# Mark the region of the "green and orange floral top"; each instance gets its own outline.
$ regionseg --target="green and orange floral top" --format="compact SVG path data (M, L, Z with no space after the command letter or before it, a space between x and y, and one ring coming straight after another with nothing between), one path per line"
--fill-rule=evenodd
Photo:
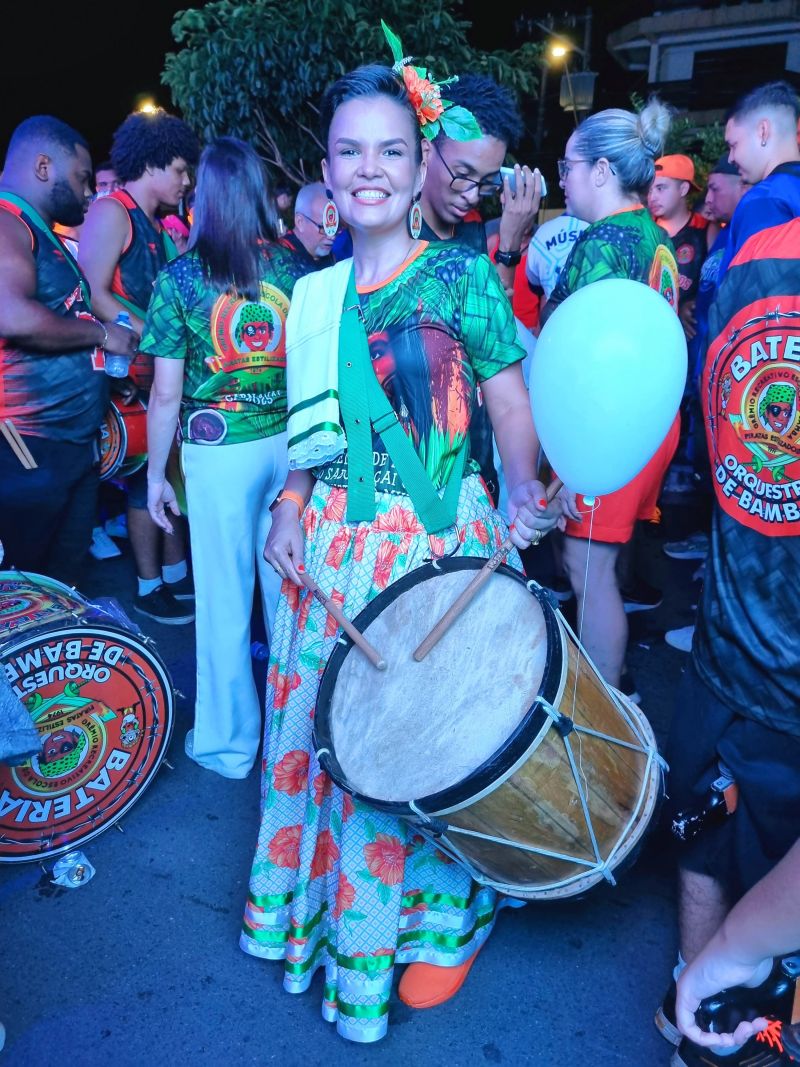
M416 255L401 266L397 273L373 288L358 288L374 371L436 488L444 486L468 433L476 400L476 386L526 356L517 339L517 329L512 309L488 257L459 245L422 243ZM403 492L403 486L379 435L373 435L375 489L388 493ZM340 487L347 484L347 453L315 470L323 482Z

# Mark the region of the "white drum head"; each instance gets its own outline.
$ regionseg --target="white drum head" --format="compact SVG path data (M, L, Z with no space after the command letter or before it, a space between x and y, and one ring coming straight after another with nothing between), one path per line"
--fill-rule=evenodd
M544 672L547 650L545 616L538 602L522 582L501 573L493 574L456 622L420 664L413 660L412 653L478 571L467 569L439 574L399 594L364 631L367 638L387 660L387 671L377 671L355 647L349 651L337 676L330 706L330 732L336 758L349 787L362 795L387 802L406 802L428 796L456 785L498 752L522 721L537 696Z

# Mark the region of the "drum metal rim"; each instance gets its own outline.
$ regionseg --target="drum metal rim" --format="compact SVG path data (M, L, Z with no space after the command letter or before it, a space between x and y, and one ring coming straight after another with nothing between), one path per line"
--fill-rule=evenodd
M117 459L109 469L100 475L100 480L108 480L117 475L124 462L127 449L128 438L127 427L117 404L112 399L109 403L109 412L113 411L113 415L120 433L120 445Z
M100 636L132 643L138 653L146 655L161 681L166 703L163 709L164 732L160 756L134 792L121 807L111 820L105 821L82 836L72 838L65 844L55 848L44 848L39 852L20 855L5 855L0 852L0 864L10 864L39 861L53 858L84 845L117 823L139 799L152 782L163 762L169 747L174 729L175 709L175 691L166 665L147 637L114 624L86 618L77 618L74 626L67 626L61 623L54 629L44 625L26 627L0 633L0 665L7 656L13 655L30 640L44 635L55 640L62 635L74 634L79 629ZM8 642L2 642L5 636L12 637Z
M495 571L524 585L539 604L545 619L547 647L545 664L539 689L516 729L507 739L503 747L461 781L437 793L403 802L381 800L360 793L349 785L335 754L327 717L339 669L354 646L347 636L342 636L328 659L319 687L312 736L312 742L320 765L339 787L356 799L399 817L415 820L441 812L458 810L472 802L476 795L485 795L496 789L541 742L553 721L542 706L542 700L551 705L558 702L565 683L567 667L565 634L546 591L510 566L503 564ZM410 588L453 571L478 570L488 561L482 557L446 557L414 569L400 578L368 604L352 621L362 633L390 604Z

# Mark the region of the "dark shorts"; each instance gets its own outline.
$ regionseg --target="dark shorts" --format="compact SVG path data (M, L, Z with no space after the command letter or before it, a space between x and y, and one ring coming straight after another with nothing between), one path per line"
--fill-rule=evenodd
M148 492L147 471L146 465L139 470L125 479L124 483L127 494L127 503L130 508L138 510L147 510L147 496Z
M705 798L713 780L719 776L719 760L724 762L739 786L738 807L721 825L705 828L690 843L678 846L680 867L716 878L734 901L765 875L800 837L800 739L737 714L715 696L690 663L683 676L665 755L669 765L666 814L670 820L677 812L694 806Z

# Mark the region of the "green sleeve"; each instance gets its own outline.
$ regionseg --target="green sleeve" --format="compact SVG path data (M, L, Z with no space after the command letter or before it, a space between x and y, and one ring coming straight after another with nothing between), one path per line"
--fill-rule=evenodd
M477 257L462 279L461 306L461 334L465 349L478 381L490 378L512 364L524 359L526 354L518 340L517 326L511 305L499 280L496 270L487 255L483 254Z
M160 358L175 359L186 359L188 355L187 348L187 334L184 311L180 298L169 268L165 267L159 272L154 283L153 295L149 303L140 344L141 351Z

